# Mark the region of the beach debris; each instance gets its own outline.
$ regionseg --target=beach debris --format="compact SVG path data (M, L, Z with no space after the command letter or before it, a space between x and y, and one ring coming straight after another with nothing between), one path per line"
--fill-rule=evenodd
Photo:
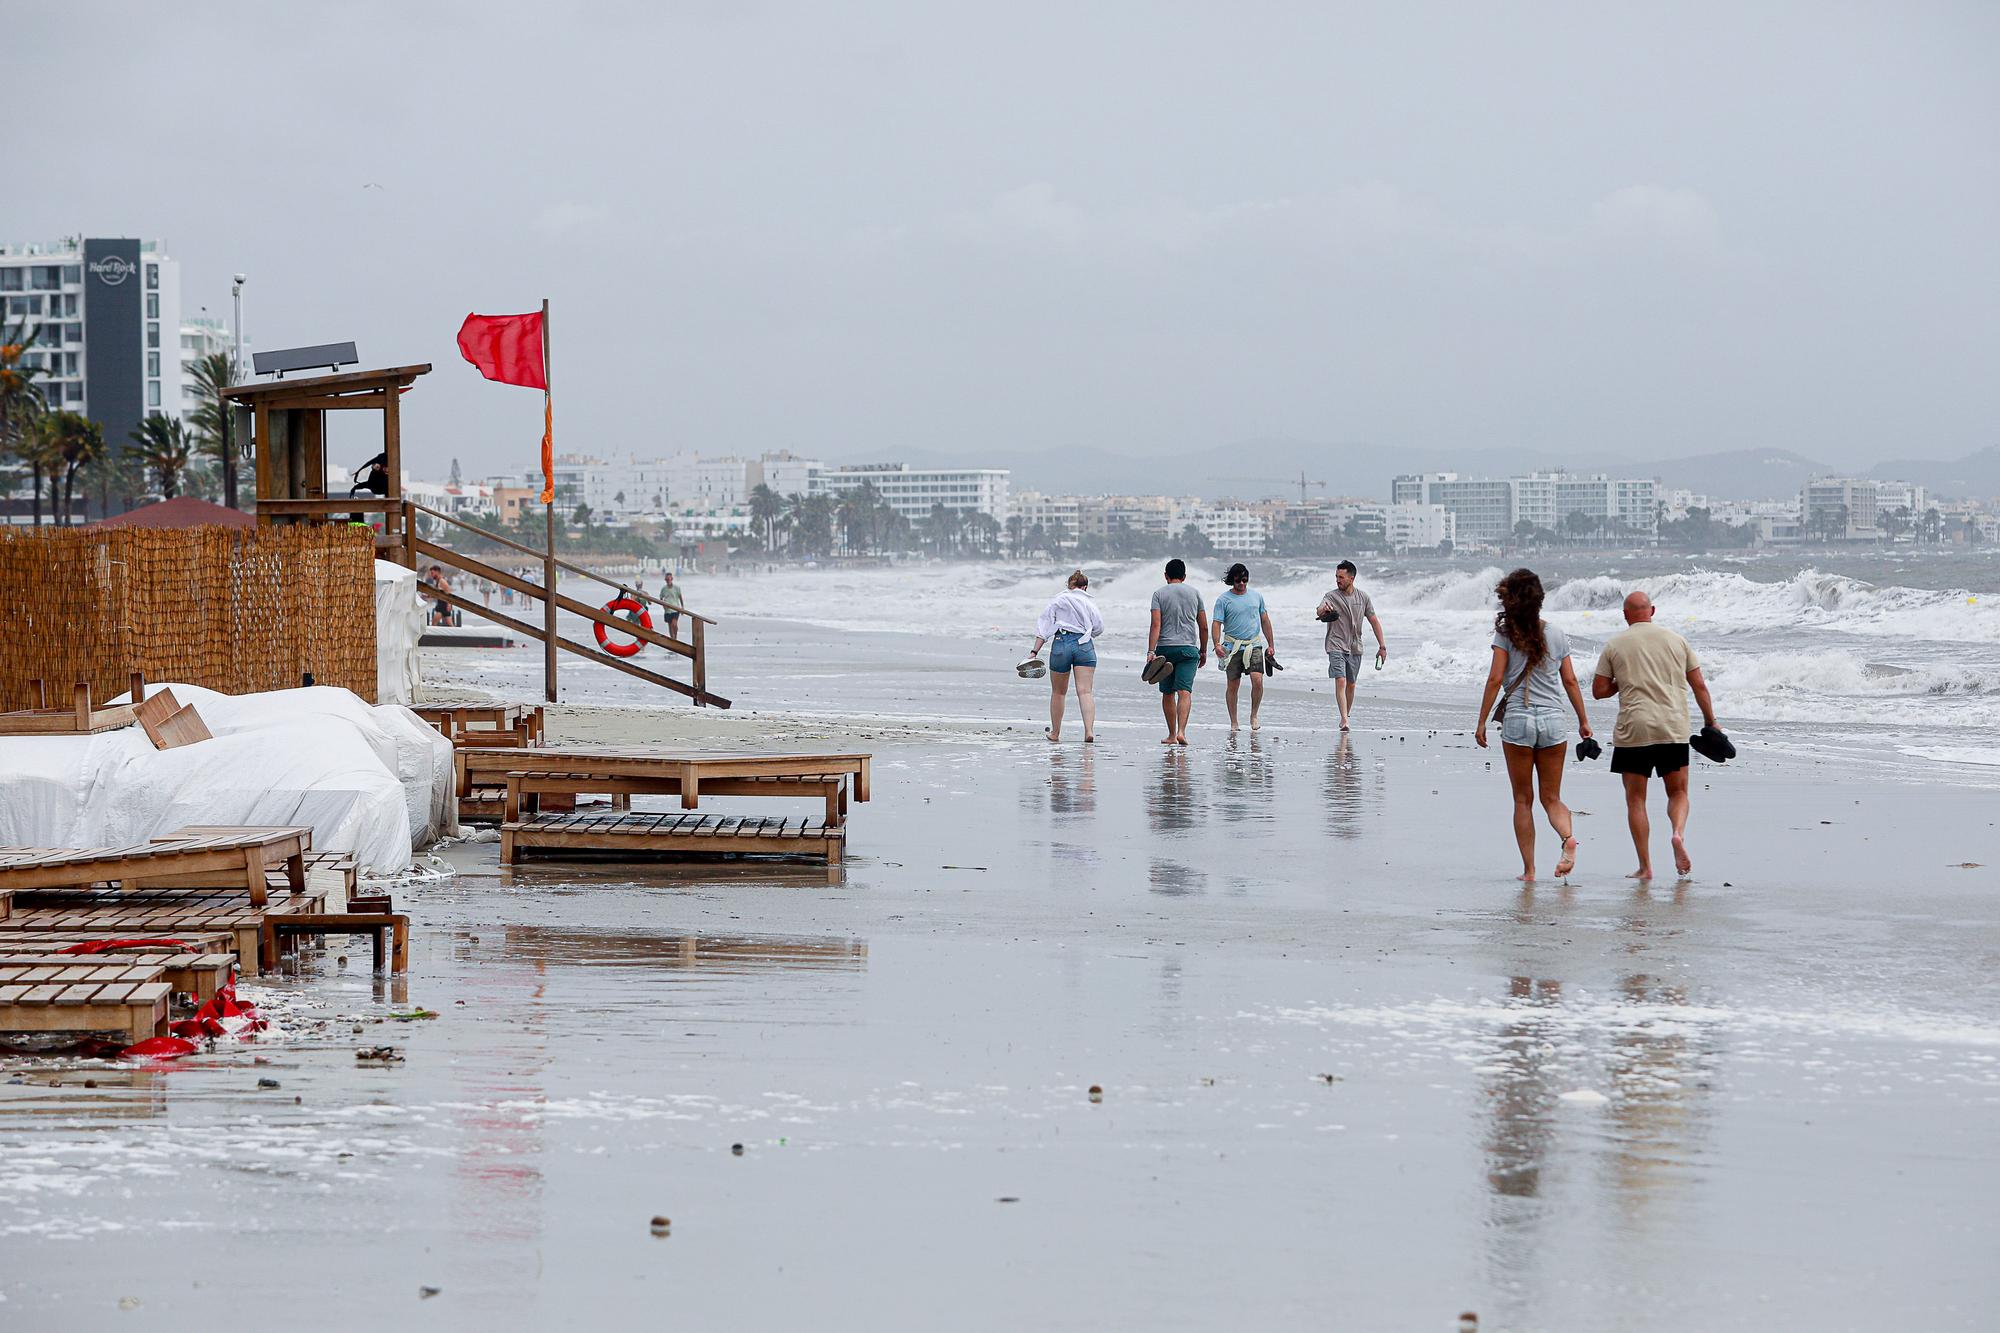
M123 1048L120 1055L157 1058L173 1058L193 1053L198 1049L194 1042L178 1036L153 1037Z
M130 1310L139 1308L141 1303L138 1298L130 1296L120 1297L118 1304L119 1310Z
M1315 1076L1317 1080L1328 1086L1344 1081L1342 1076L1330 1073L1322 1073Z
M656 1215L651 1219L650 1228L652 1234L657 1237L663 1237L669 1234L671 1225L670 1219L662 1215Z
M940 869L949 870L987 871L990 867L982 866L943 865Z
M1206 1087L1212 1087L1216 1086L1217 1080L1214 1076L1202 1076L1199 1081L1201 1086Z
M405 1059L394 1046L383 1045L369 1048L359 1049L355 1052L357 1061L375 1063L401 1063Z
M281 1085L278 1080L266 1077L262 1077L257 1080L257 1087L260 1089L278 1089Z
M441 1294L441 1288L436 1286L420 1285L419 1290L420 1299L429 1299Z
M1021 1200L1019 1196L999 1196L995 1201L1002 1204L1010 1204L1017 1203Z
M732 1155L740 1157L744 1155L745 1147L741 1142L731 1144L731 1149Z
M1570 1090L1559 1094L1559 1100L1579 1104L1600 1104L1608 1102L1609 1098L1602 1092L1587 1088Z
M353 1035L360 1035L363 1033L364 1029L362 1025L357 1024L353 1026L352 1031Z
M98 1085L97 1080L93 1079L86 1079L83 1086L88 1089L95 1089Z
M1088 1097L1091 1103L1096 1104L1102 1103L1103 1097L1103 1088L1099 1085L1091 1085L1088 1090Z
M400 1022L409 1022L435 1019L440 1015L436 1012L421 1007L406 1013L391 1013L387 1016L390 1020Z
M1982 863L1969 862L1958 863L1954 868L1969 869L1973 869L1982 868Z
M1477 1333L1479 1319L1476 1312L1466 1311L1459 1316L1459 1333Z
M336 959L337 966L344 969L348 964L348 957L345 955L339 955Z

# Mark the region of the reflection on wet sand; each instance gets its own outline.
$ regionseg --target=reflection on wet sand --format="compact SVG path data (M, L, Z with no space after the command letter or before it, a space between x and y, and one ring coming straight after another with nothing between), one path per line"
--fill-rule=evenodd
M1058 750L1050 756L1050 769L1048 781L1048 810L1060 819L1093 816L1096 810L1095 747L1083 746L1073 754Z
M1354 749L1350 733L1340 733L1335 746L1327 753L1324 785L1325 807L1329 831L1338 838L1353 839L1361 836L1368 822L1367 811L1371 796L1378 804L1383 794L1383 772L1379 767L1374 771L1372 784L1362 770L1362 764Z
M72 1068L26 1060L0 1078L0 1118L58 1117L70 1120L109 1121L150 1119L166 1112L169 1070L137 1065L125 1066L96 1062Z
M461 1091L459 1117L466 1146L454 1159L450 1212L457 1230L488 1240L539 1246L544 1234L543 1174L540 1166L545 1150L540 1119L501 1109L501 1104L545 1099L545 1076L554 1058L550 1041L546 970L541 960L515 955L506 965L471 969L467 1003L484 1012L508 1012L514 1016L503 1058L456 1061L451 1068ZM482 1245L479 1259L496 1285L528 1255Z
M1185 896L1202 893L1207 889L1208 875L1200 868L1176 861L1154 857L1149 864L1149 887L1151 892L1172 896Z
M1231 820L1250 823L1270 823L1276 820L1277 804L1271 799L1276 783L1274 765L1257 732L1231 734L1221 753L1217 783L1218 797L1231 802Z
M1193 830L1205 822L1206 812L1202 810L1198 785L1188 751L1183 747L1163 747L1155 780L1141 785L1150 829L1162 835Z
M666 935L643 932L600 931L514 925L461 932L455 940L454 955L463 961L512 961L536 965L689 968L723 972L779 968L862 970L867 966L867 942L848 938L821 939L763 936Z
M1686 989L1634 974L1619 982L1615 1008L1569 1007L1560 981L1513 976L1506 987L1510 1020L1499 1028L1481 1080L1489 1123L1484 1139L1486 1181L1490 1197L1488 1260L1494 1285L1521 1293L1524 1314L1535 1300L1532 1276L1545 1250L1544 1222L1555 1214L1547 1172L1556 1164L1567 1128L1590 1150L1599 1136L1609 1137L1603 1160L1611 1214L1618 1220L1615 1243L1648 1242L1649 1224L1691 1180L1690 1169L1707 1124L1700 1105L1718 1052L1696 1027L1645 1013L1658 1006L1687 1007ZM1589 1113L1590 1101L1565 1109L1564 1093L1593 1091L1593 1079L1579 1064L1580 1048L1599 1027L1608 1035L1608 1099L1600 1116Z

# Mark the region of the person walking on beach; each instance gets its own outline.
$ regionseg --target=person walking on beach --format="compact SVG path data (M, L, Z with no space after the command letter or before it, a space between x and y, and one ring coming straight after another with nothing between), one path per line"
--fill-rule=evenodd
M1167 732L1162 744L1186 746L1185 731L1191 711L1193 687L1198 669L1207 663L1208 622L1200 594L1185 584L1186 570L1183 560L1174 557L1165 564L1165 585L1152 595L1147 650L1148 661L1166 659L1172 668L1158 680Z
M675 584L673 573L669 572L664 575L664 580L659 597L664 609L664 617L667 636L671 638L678 638L677 624L684 605L681 589Z
M1361 663L1361 627L1364 620L1372 628L1377 645L1376 664L1378 670L1386 661L1386 648L1382 628L1369 595L1355 586L1356 565L1344 559L1336 567L1336 587L1325 594L1316 611L1317 618L1326 624L1325 645L1342 731L1348 731Z
M1638 855L1638 868L1627 877L1643 881L1652 878L1647 790L1649 778L1658 773L1666 790L1675 866L1681 878L1690 875L1692 863L1684 841L1690 809L1688 778L1690 724L1687 697L1692 692L1708 727L1717 726L1713 703L1693 649L1679 634L1653 623L1655 608L1646 593L1634 590L1624 600L1623 613L1628 627L1608 640L1598 660L1593 681L1593 697L1620 699L1610 770L1622 776L1629 824Z
M1051 743L1059 740L1070 680L1074 676L1086 743L1094 742L1095 717L1094 674L1098 664L1094 641L1104 631L1103 619L1088 593L1088 578L1079 568L1068 577L1066 590L1053 598L1037 620L1037 635L1031 656L1038 656L1045 642L1050 644L1050 724L1044 734Z
M1573 871L1580 842L1573 835L1572 813L1560 798L1568 735L1568 714L1574 712L1579 736L1590 738L1592 733L1565 632L1541 619L1544 590L1538 575L1523 567L1507 575L1495 589L1501 606L1496 618L1490 671L1483 692L1474 738L1479 747L1487 748L1487 720L1499 699L1503 752L1513 795L1513 826L1523 864L1522 883L1535 882L1535 788L1539 782L1540 803L1563 848L1554 872L1559 879Z
M1226 703L1231 733L1238 731L1238 699L1242 676L1249 674L1252 682L1250 724L1252 732L1257 730L1267 671L1267 656L1275 653L1275 638L1262 594L1249 591L1249 572L1243 563L1233 564L1223 577L1228 589L1216 599L1211 630L1216 660L1227 676Z

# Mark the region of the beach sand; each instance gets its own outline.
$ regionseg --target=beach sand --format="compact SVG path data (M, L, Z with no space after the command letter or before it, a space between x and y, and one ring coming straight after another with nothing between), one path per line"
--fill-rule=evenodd
M453 874L397 890L418 921L408 980L370 979L359 940L256 989L279 1021L272 1040L143 1072L84 1062L9 1062L0 1083L1 1324L74 1329L275 1317L301 1327L513 1328L668 1323L701 1328L1439 1328L1475 1310L1482 1329L1970 1328L1990 1323L2000 1035L1992 791L1750 743L1739 763L1696 769L1692 881L1634 887L1618 788L1601 762L1568 770L1584 852L1570 883L1519 887L1500 760L1462 734L1472 706L1392 699L1366 677L1353 738L1338 742L1314 658L1299 656L1259 733L1225 734L1216 674L1202 676L1191 748L1159 747L1156 695L1107 666L1100 744L1042 740L1043 692L1007 673L1008 649L761 624L731 640L736 709L560 707L551 740L874 751L874 802L855 807L845 868L535 864L503 871L490 841L443 849ZM431 677L530 698L539 654L433 659ZM586 669L570 677L576 697L621 697ZM358 1065L355 1048L388 1043L404 1063Z

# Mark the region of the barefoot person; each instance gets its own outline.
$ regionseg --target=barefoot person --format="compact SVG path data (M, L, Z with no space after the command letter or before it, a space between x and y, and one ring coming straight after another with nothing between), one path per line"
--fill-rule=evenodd
M1257 731L1267 668L1267 654L1275 654L1275 642L1271 623L1262 594L1249 591L1249 573L1245 565L1236 562L1223 577L1228 589L1216 598L1211 629L1216 659L1227 675L1226 703L1231 733L1238 731L1238 699L1242 676L1249 674L1252 682L1250 724L1252 731Z
M1378 669L1386 662L1386 650L1381 625L1368 594L1355 586L1356 565L1344 559L1336 568L1336 587L1325 594L1316 610L1317 617L1326 624L1325 648L1329 659L1329 676L1333 681L1341 731L1348 731L1361 663L1361 628L1364 620L1372 628L1377 645L1376 664Z
M1539 577L1523 567L1507 575L1495 589L1501 606L1496 618L1491 665L1483 693L1474 739L1481 748L1487 748L1487 721L1497 699L1504 699L1500 717L1503 751L1513 794L1513 826L1523 864L1521 882L1534 883L1536 834L1533 807L1538 783L1540 803L1563 848L1554 874L1566 877L1575 866L1579 842L1573 835L1572 813L1561 799L1569 716L1573 711L1580 737L1593 735L1564 631L1541 620L1544 591Z
M1646 593L1636 590L1625 598L1623 612L1628 628L1608 640L1597 663L1592 694L1600 699L1618 696L1619 705L1610 770L1622 775L1630 829L1638 854L1638 867L1629 877L1643 881L1651 878L1650 825L1646 803L1649 777L1658 773L1666 790L1676 871L1685 878L1692 869L1684 838L1689 814L1688 774L1690 725L1687 698L1691 688L1707 726L1717 724L1711 697L1693 650L1680 635L1653 623L1655 608Z
M1173 666L1159 681L1167 733L1161 744L1186 746L1185 732L1191 710L1192 691L1197 672L1207 661L1208 622L1200 594L1185 584L1186 570L1183 560L1174 557L1165 564L1165 584L1152 595L1147 649L1148 659L1164 658Z
M1038 618L1037 635L1031 656L1038 656L1045 642L1050 644L1050 724L1044 734L1050 742L1059 741L1069 683L1074 676L1086 743L1094 742L1095 717L1094 674L1098 664L1094 640L1103 633L1104 623L1088 592L1088 579L1080 569L1070 574L1065 591L1054 597Z

